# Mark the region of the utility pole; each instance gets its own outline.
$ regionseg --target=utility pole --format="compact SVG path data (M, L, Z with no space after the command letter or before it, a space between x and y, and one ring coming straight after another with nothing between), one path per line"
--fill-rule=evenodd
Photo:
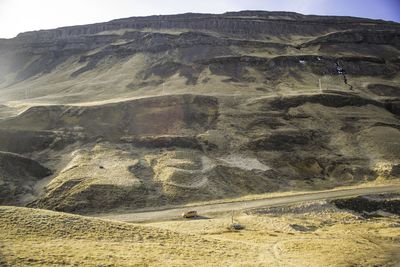
M164 96L165 92L165 83L163 81L163 86L162 93Z

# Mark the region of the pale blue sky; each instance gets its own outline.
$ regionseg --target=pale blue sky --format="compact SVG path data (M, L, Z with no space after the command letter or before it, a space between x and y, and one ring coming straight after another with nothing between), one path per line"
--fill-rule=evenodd
M189 12L212 13L222 13L228 11L251 10L292 11L307 14L332 15L347 15L382 19L400 22L400 0L199 0L195 1L189 0L182 1L174 0L0 0L0 38L10 38L24 31L54 28L59 27L108 21L114 19L135 16L140 16L164 14L175 14Z

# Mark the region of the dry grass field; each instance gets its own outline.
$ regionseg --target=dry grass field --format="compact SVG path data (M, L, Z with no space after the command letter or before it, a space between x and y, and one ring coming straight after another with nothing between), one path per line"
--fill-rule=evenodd
M49 211L24 208L0 207L0 252L3 266L191 266L195 265L208 266L371 266L395 266L400 263L400 217L392 214L381 217L366 218L357 213L339 209L325 200L294 205L287 207L263 209L246 212L238 212L234 214L234 221L245 226L245 230L235 231L227 229L231 222L231 214L220 214L216 217L193 220L180 220L142 224L132 224Z

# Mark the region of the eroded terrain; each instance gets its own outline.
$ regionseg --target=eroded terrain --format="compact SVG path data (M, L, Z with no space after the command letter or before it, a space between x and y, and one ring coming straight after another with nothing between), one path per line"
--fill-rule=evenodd
M87 215L113 214L214 202L256 198L270 194L332 189L343 186L390 185L397 184L400 176L400 27L398 23L359 18L309 16L285 12L244 11L221 14L189 14L119 19L104 23L22 33L12 39L0 39L0 205L24 206L30 208L0 207L0 258L7 265L161 265L275 265L392 266L399 261L398 199L380 201L362 198L299 205L302 211L297 213L290 208L284 212L263 210L237 214L236 219L247 226L240 232L228 231L229 215L223 214L212 219L162 222L145 225L133 225L46 211L51 210ZM360 209L366 202L370 206Z

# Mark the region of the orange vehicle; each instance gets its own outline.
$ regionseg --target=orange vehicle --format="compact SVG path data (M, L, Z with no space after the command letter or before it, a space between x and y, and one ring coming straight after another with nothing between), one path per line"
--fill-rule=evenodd
M182 218L194 218L198 216L198 215L197 211L193 211L195 210L191 211L187 211L182 213Z

